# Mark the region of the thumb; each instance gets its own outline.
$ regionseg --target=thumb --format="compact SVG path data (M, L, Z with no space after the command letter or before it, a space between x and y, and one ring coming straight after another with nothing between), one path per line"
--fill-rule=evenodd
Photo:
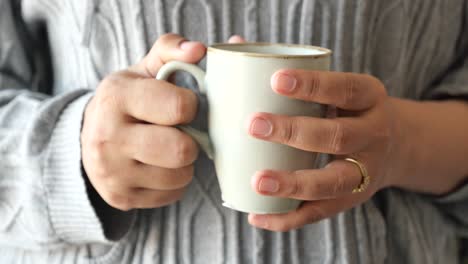
M177 60L189 63L196 63L202 59L206 52L206 48L202 42L190 41L177 34L170 33L161 36L155 43L147 55L137 64L131 67L131 70L135 71L148 77L155 77L159 69L166 63L172 60Z
M228 41L228 43L243 43L247 41L242 37L238 35L234 35L230 37Z

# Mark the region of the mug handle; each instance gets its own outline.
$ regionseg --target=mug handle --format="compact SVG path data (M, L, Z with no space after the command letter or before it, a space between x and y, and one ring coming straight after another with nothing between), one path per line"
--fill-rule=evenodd
M205 79L205 72L201 69L195 65L182 62L178 61L170 61L162 66L159 70L156 77L157 80L167 80L172 73L180 70L185 71L191 74L195 79L198 85L199 90L201 94L206 94ZM204 132L198 130L190 126L186 125L180 125L176 127L188 134L195 140L211 160L214 156L214 151L208 134Z

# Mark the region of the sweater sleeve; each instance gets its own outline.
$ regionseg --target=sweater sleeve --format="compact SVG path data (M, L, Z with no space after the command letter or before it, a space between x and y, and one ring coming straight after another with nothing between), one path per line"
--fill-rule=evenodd
M467 101L468 104L468 18L466 15L463 27L463 29L458 40L456 51L458 55L455 63L452 67L437 84L427 89L423 99L432 100L442 100L453 99ZM435 198L436 204L451 218L462 234L466 237L468 237L468 178L467 181L454 191L444 196ZM464 7L465 11L465 14L468 14L468 3L467 1ZM459 120L462 122L468 122L468 116L466 120ZM468 141L468 130L466 139Z
M129 230L134 218L134 213L122 213L122 217L116 217L110 225L117 230L111 230L101 221L104 210L102 206L93 206L97 195L89 185L82 170L80 136L82 119L84 110L93 93L86 89L78 89L56 96L46 93L50 88L34 87L34 77L38 68L29 48L39 45L31 45L25 41L26 30L20 14L14 6L18 1L5 0L0 2L0 245L28 249L57 248L65 245L96 242L109 243L119 239Z

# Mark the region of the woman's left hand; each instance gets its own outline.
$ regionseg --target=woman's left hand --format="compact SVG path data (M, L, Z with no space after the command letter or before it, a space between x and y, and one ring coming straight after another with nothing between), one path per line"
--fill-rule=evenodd
M285 214L249 215L249 222L254 226L274 231L288 231L335 215L362 203L371 198L375 192L393 184L392 175L397 175L403 161L401 146L403 146L398 119L384 87L378 79L368 75L347 73L296 70L280 70L271 77L272 90L281 95L300 100L335 106L339 115L335 118L318 118L302 116L285 116L266 113L257 113L252 116L249 127L249 134L259 139L276 142L307 151L332 154L334 158L332 162L320 169L293 171L273 171L269 170L257 172L252 179L252 189L263 195L292 198L304 201L298 209ZM364 191L353 194L353 189L359 186L363 178L359 167L345 158L355 159L365 167L370 177L370 183Z

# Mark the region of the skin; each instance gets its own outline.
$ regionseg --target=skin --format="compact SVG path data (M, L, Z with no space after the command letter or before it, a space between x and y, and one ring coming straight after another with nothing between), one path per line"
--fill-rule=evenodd
M195 94L185 89L164 81L155 80L154 77L160 67L169 60L179 60L194 64L204 56L205 48L201 42L189 42L174 33L160 37L145 58L139 63L125 70L107 76L97 88L96 95L92 98L85 111L83 127L81 135L83 165L91 183L103 200L113 207L125 211L136 208L152 208L164 206L180 199L193 174L193 163L198 153L197 144L187 135L172 126L189 122L193 119L197 109L197 100Z
M249 119L247 133L255 138L287 145L307 151L332 154L336 158L323 168L298 171L258 171L252 178L252 188L262 195L294 198L304 201L296 211L283 214L259 215L249 214L248 219L253 226L274 231L288 231L332 216L367 201L379 190L390 187L396 187L411 191L440 195L451 191L465 181L468 174L468 163L464 160L468 153L468 122L461 122L468 114L468 104L460 101L420 102L394 98L387 95L384 85L377 79L369 75L335 72L324 72L284 69L275 73L271 79L272 92L294 99L325 104L336 110L336 117L326 119L298 116L283 116L266 113L253 113ZM168 34L161 37L142 61L126 70L109 75L100 84L95 95L86 108L81 138L83 164L91 184L105 201L113 207L122 210L138 208L158 208L180 200L193 175L193 163L198 153L197 145L190 137L172 126L191 122L197 109L196 96L189 90L154 78L159 68L167 61L174 60L196 63L204 56L206 49L200 42L190 42L175 34ZM371 178L370 186L362 193L351 193L362 181L359 169L353 164L342 159L352 157L365 166ZM232 36L229 42L244 42L240 36Z
M306 117L290 117L274 115L266 113L255 113L251 118L248 133L256 138L284 144L308 151L327 153L335 155L335 159L323 168L299 171L259 171L252 179L252 188L259 193L265 195L300 199L304 201L296 211L283 214L259 215L249 214L249 221L252 225L274 231L288 231L335 215L369 200L377 191L390 187L397 187L411 191L437 195L441 195L451 191L465 181L468 174L468 167L465 159L468 154L468 122L459 122L468 116L468 104L460 101L418 102L389 97L386 93L383 84L372 76L352 73L322 72L295 70L280 70L272 76L272 90L281 95L300 100L336 106L339 110L338 117L331 119L321 119ZM352 190L361 182L360 170L352 163L343 160L344 157L352 157L363 164L371 177L371 184L364 192L352 194ZM265 120L272 128L260 130L268 133L256 133L255 124L258 118ZM286 89L287 83L280 78L285 75L296 79L293 90Z
M188 123L193 120L197 109L197 99L195 94L186 88L178 87L168 82L154 79L160 67L169 60L178 60L190 63L196 63L205 56L206 48L202 43L188 41L177 34L166 34L159 38L145 58L137 64L108 76L99 85L95 95L86 107L81 135L83 165L91 184L104 201L114 208L124 211L139 208L153 208L165 206L180 200L193 175L193 164L198 154L198 146L190 136L172 126ZM229 41L234 42L244 41L236 35Z

